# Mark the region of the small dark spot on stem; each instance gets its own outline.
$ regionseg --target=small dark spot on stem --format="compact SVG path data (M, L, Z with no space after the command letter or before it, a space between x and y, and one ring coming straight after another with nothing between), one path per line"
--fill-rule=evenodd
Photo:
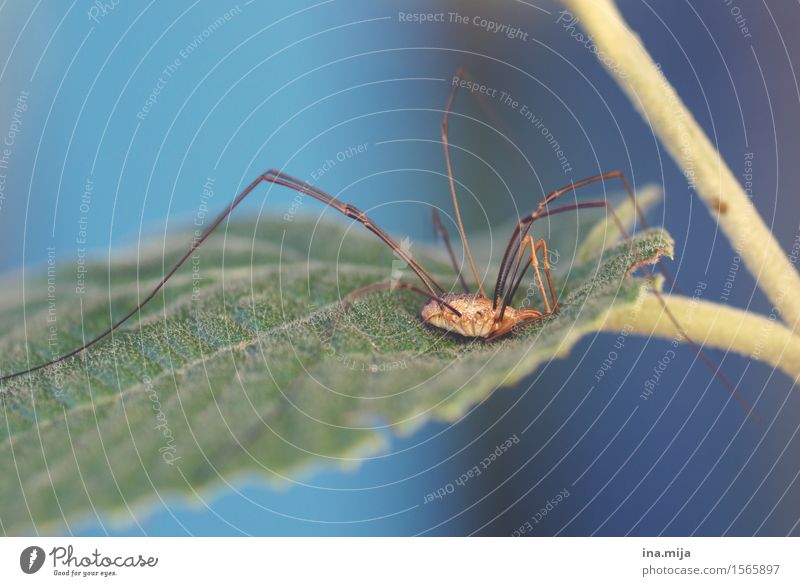
M720 199L715 197L711 201L712 207L721 215L727 214L728 209L728 204L724 202Z

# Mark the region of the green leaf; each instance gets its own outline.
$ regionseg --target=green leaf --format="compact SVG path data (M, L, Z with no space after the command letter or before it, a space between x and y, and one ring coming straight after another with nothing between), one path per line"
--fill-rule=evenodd
M497 388L513 384L553 357L564 357L582 336L597 329L608 309L634 303L648 282L626 275L631 267L672 253L672 240L660 229L638 235L633 252L623 243L593 261L569 267L568 280L556 279L563 311L510 337L490 343L451 336L423 325L418 313L425 300L407 291L384 291L358 299L347 311L340 298L360 286L387 280L399 270L408 281L414 277L383 244L356 224L272 220L231 224L226 234L214 235L136 318L99 345L61 364L2 384L0 526L7 533L54 530L93 511L126 519L139 507L175 493L185 497L256 472L279 484L319 466L357 466L359 458L382 449L382 432L409 433L431 419L453 421ZM21 287L9 287L0 310L0 372L6 374L59 356L100 332L143 298L178 254L164 260L162 250L181 251L185 238L124 256L110 267L88 263L86 292L76 296L77 268L52 270L38 286L28 284L23 304ZM449 286L458 283L443 254L413 244L411 254ZM521 304L526 287L524 283L515 305Z

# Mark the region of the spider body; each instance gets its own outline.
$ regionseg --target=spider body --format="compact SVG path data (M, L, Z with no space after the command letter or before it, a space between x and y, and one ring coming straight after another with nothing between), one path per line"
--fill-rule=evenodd
M542 312L526 308L518 310L508 306L501 318L499 308L493 308L493 301L489 298L478 294L456 293L444 293L441 298L451 307L457 310L458 314L454 313L450 308L435 300L431 300L423 307L421 314L422 320L433 326L465 337L480 338L491 338L508 331L516 324L542 317Z

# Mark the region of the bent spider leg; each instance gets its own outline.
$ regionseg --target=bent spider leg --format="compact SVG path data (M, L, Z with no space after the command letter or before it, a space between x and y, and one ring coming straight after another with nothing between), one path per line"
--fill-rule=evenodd
M474 98L478 105L489 120L490 127L504 137L507 135L507 128L500 118L497 114L496 109L492 107L488 100L486 95L479 92L470 92L470 96ZM451 82L451 86L460 85L460 80L464 79L477 85L477 80L470 70L465 65L459 65L455 71Z
M609 179L618 179L623 185L626 192L634 207L635 212L643 228L648 228L649 226L636 200L635 193L625 175L620 170L615 170L596 175L573 183L550 193L543 199L532 213L519 221L505 251L501 264L501 269L498 273L493 300L494 308L502 296L508 279L510 267L506 266L512 250L516 249L530 226L530 219L543 211L549 204L565 194L577 191L579 188ZM675 282L661 259L659 265L670 284L674 286ZM619 226L619 219L615 218Z
M411 258L394 240L363 212L354 206L343 202L331 195L301 180L276 170L271 169L262 176L263 180L285 186L316 199L332 207L344 215L361 223L369 230L375 234L401 258L410 266L432 294L437 295L434 286L441 294L445 289L425 268Z
M539 288L545 307L544 312L531 308L519 310L517 319L503 326L487 337L488 341L501 337L512 331L518 330L529 324L559 312L558 302L551 279L547 246L544 238L535 243L533 238L529 233L525 238L519 252L519 257L524 257L526 249L530 248L531 254L523 270L515 281L514 291L516 291L528 267L533 267ZM544 285L539 268L537 253L541 249L543 253L543 266L553 304L552 308L545 292ZM505 310L505 305L498 318L500 321Z
M453 312L456 316L461 317L461 313L448 303L438 296L433 295L426 291L410 283L403 281L392 281L390 282L381 282L361 287L347 294L343 299L343 303L347 309L355 298L375 292L383 290L406 289L432 300L436 301Z
M508 263L513 250L517 250L530 227L533 218L540 217L545 208L552 202L565 194L573 192L582 187L611 178L616 177L618 172L612 171L587 178L570 184L548 194L539 204L532 213L519 221L514 230L504 253L498 273L493 299L493 307L496 307L498 302L503 295L511 267Z
M437 208L432 208L432 221L434 229L434 236L441 236L446 248L453 268L456 272L462 287L465 293L470 293L469 288L458 265L454 252L451 245L447 229L441 221Z
M511 332L520 330L526 326L553 314L551 313L543 313L534 309L525 309L520 312L521 317L518 319L503 326L488 336L486 337L486 341L491 341L506 335Z
M603 200L593 201L568 204L554 209L538 209L523 220L528 224L525 229L526 239L534 221L539 219L569 211L584 209L605 207L611 214L632 251L633 242L624 226L607 201ZM523 266L518 255L511 266L512 259L508 260L511 285L505 293L498 318L502 319L506 308L510 305L521 283L522 276L527 269L527 265ZM502 265L500 271L505 270Z
M354 206L347 204L320 190L302 181L274 169L272 169L259 176L234 198L231 202L197 238L193 239L188 249L156 285L144 300L100 334L71 351L58 357L35 366L0 377L1 382L37 371L75 356L107 337L120 327L152 300L174 274L198 248L231 213L260 183L264 181L281 185L313 198L335 209L344 215L359 222L376 235L404 260L419 277L432 297L444 303L435 287L442 293L446 291L433 276L401 249L397 243L365 214Z
M650 289L659 302L665 314L680 335L695 354L712 373L717 380L726 388L737 401L748 416L761 424L761 419L747 400L742 397L737 388L720 370L718 366L709 358L700 345L695 342L686 332L668 306L663 296L656 288ZM549 211L541 206L524 220L526 234L536 220L552 215L572 210L605 207L614 220L632 252L635 245L624 225L608 202L604 200L599 200L565 205ZM505 298L499 317L501 320L504 311L510 302L516 290L511 288ZM654 273L646 266L641 266L647 278L652 279Z
M441 132L449 183L450 191L455 213L457 225L459 233L471 271L478 286L478 291L480 295L486 297L482 284L468 241L463 224L460 211L453 173L448 137L449 129L449 117L455 97L458 94L459 84L455 84L452 88L446 104L445 110L441 124ZM456 71L464 71L461 68Z
M482 296L486 296L468 241L461 216L452 166L449 139L449 116L452 111L453 105L461 87L461 80L465 79L470 82L475 82L475 78L469 70L463 65L457 68L452 78L451 89L445 108L441 124L441 131L450 191L456 217L457 226L464 248L468 263L478 286L478 293ZM488 103L484 95L470 92L475 98L481 108L490 120L493 129L505 137L505 133L500 129L504 127L493 109ZM470 292L468 288L459 270L459 278L466 292ZM451 251L451 257L454 257Z
M237 195L228 207L221 213L214 220L198 238L194 239L188 250L165 275L144 300L104 331L92 339L73 350L61 356L27 369L6 375L0 377L0 383L13 378L32 373L46 367L63 361L82 352L108 336L144 307L152 299L171 277L220 224L263 179L261 175L255 180L250 183L241 193Z
M542 256L543 258L543 265L545 273L547 279L548 287L553 304L552 309L552 313L559 313L559 306L558 299L555 293L550 271L549 258L549 254L546 242L544 239L540 239L539 243L536 244L538 249L540 245L543 250ZM535 250L534 255L535 257Z
M545 314L558 313L558 304L551 278L549 263L547 256L548 252L545 240L540 238L538 242L534 242L532 235L527 234L520 249L519 256L523 257L527 248L530 248L531 254L524 268L516 279L512 290L516 292L521 282L524 275L529 267L533 267L541 296L545 306ZM545 292L544 283L540 271L537 253L540 249L543 250L543 266L553 304L552 309L546 293Z
M636 198L635 193L630 183L624 173L618 170L608 172L607 177L609 179L616 178L620 180L624 187L628 197L632 203L637 218L643 229L648 229L649 225L644 214L638 204ZM659 259L658 264L660 271L669 283L671 288L680 293L680 289L667 267L663 259Z

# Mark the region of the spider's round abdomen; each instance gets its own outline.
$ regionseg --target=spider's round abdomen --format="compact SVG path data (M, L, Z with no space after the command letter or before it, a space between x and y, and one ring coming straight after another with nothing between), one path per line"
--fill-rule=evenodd
M500 327L501 323L495 320L495 311L492 307L492 301L488 298L479 295L456 293L446 293L441 298L459 312L459 316L445 306L436 301L432 300L423 307L421 315L424 321L438 328L467 337L476 337L485 338L489 336ZM507 307L504 317L504 322L509 319L514 319L516 312L513 308Z

